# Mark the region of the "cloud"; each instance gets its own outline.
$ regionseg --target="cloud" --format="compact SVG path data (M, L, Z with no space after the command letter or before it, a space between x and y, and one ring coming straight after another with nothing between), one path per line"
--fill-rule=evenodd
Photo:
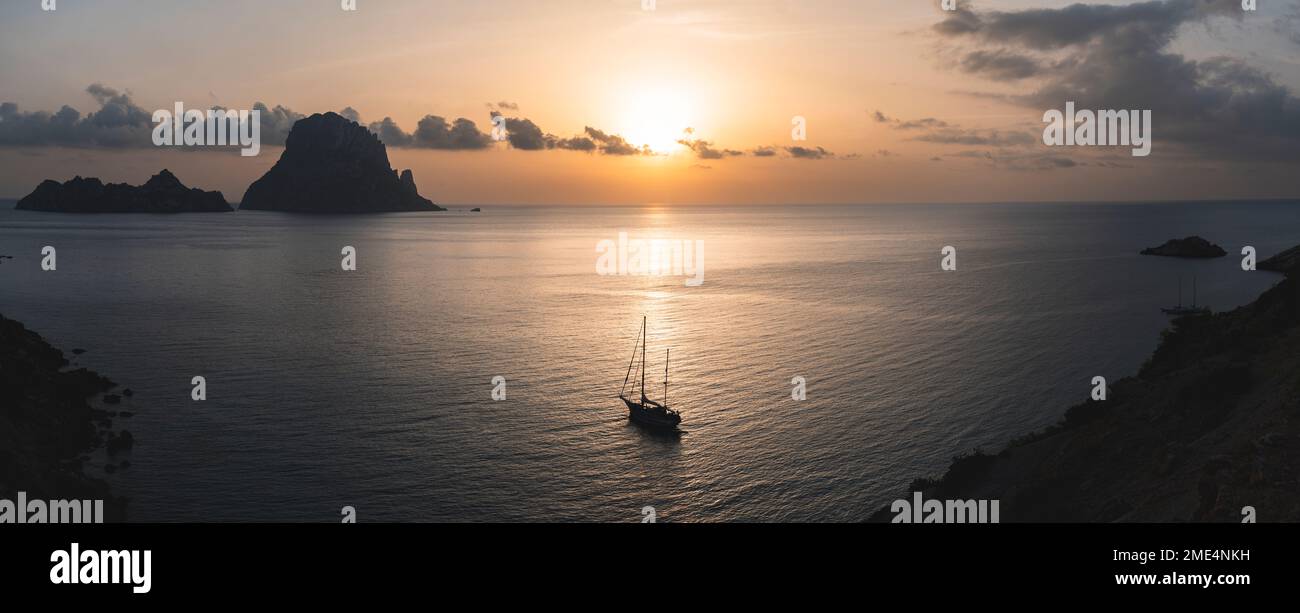
M821 147L810 148L799 146L784 147L784 149L791 157L799 159L818 160L834 156L834 154Z
M648 147L638 148L630 144L621 136L606 133L589 126L585 128L586 135L599 144L600 151L608 155L629 155L650 154Z
M517 103L505 101L501 101L496 103L486 103L486 106L490 109L501 111L518 111L520 107Z
M99 105L99 110L89 113L83 118L75 108L65 105L56 113L21 111L16 104L7 102L0 105L0 146L50 146L128 148L152 146L153 112L136 105L128 94L100 84L93 84L85 90ZM281 106L270 108L259 101L252 108L260 112L260 136L263 145L283 145L293 123L305 116ZM205 109L222 109L223 107L212 105Z
M0 146L152 147L152 112L134 104L130 95L96 83L85 90L99 105L99 110L83 117L76 109L66 105L56 113L21 111L15 103L0 103ZM359 111L346 105L338 114L366 127L389 147L457 151L485 150L494 145L491 135L480 130L474 121L463 117L450 121L441 116L430 114L421 119L413 132L407 132L391 117L365 124ZM565 138L547 132L529 118L504 117L506 141L512 148L527 151L566 150L617 156L654 155L648 146L635 145L619 135L588 126L579 134ZM251 109L259 112L262 145L282 146L294 124L306 115L280 105L272 107L258 101ZM710 141L686 138L680 141L701 160L715 160L746 155L743 151L719 147ZM792 158L819 159L834 155L820 148L786 147ZM757 147L750 152L756 157L775 157L779 149L773 147ZM517 104L502 101L489 105L495 108L518 108ZM503 116L498 110L492 110L492 117Z
M484 150L492 144L491 136L480 131L472 120L459 118L450 123L443 117L434 115L427 115L418 122L414 132L406 133L390 117L385 117L382 121L369 124L368 129L377 135L384 144L389 147L443 150Z
M418 122L413 138L413 147L443 150L476 150L488 148L492 142L491 136L480 131L474 121L464 118L458 118L449 124L443 116L427 115Z
M529 151L542 150L553 147L553 139L549 139L535 123L528 119L506 118L505 125L507 132L507 140L513 148Z
M742 156L744 152L728 149L716 150L711 142L702 140L694 140L682 139L677 142L691 149L700 159L722 159L726 157Z
M961 61L959 66L964 72L981 75L997 81L1014 81L1024 79L1038 74L1042 68L1037 60L1028 56L1001 50L990 51L979 50L968 53Z
M1035 135L1021 131L981 130L970 130L953 127L946 127L914 137L912 140L940 144L976 145L1004 147L1012 147L1029 146L1035 144L1038 140Z
M23 112L15 103L7 102L0 104L0 146L47 146L52 145L82 147L136 147L151 146L152 114L134 103L129 94L98 84L92 84L85 90L100 107L84 117L75 108L65 105L57 112Z
M966 150L950 154L947 157L971 159L987 162L990 166L1019 171L1046 171L1071 168L1086 165L1056 153L1030 152L1023 151L1011 152L1000 150L996 152L987 150ZM930 159L932 161L943 161L938 157Z
M1239 2L1198 0L1156 0L1127 5L1095 5L1075 4L1059 9L978 12L962 7L933 28L941 38L995 47L977 61L965 56L956 67L997 81L1030 71L1026 63L1017 69L1010 57L1024 57L1043 66L1054 56L1070 56L1033 75L1040 79L1030 93L1008 97L1008 101L1032 109L1037 120L1046 109L1061 109L1068 100L1081 109L1137 109L1152 110L1156 150L1167 145L1187 154L1211 159L1293 161L1300 159L1300 97L1268 74L1234 57L1217 57L1196 61L1170 50L1182 26L1208 23L1216 18L1243 19Z
M877 110L873 114L873 119L878 123L884 123L889 124L892 128L902 130L941 128L951 125L946 122L930 117L914 120L904 121L886 116L881 111Z

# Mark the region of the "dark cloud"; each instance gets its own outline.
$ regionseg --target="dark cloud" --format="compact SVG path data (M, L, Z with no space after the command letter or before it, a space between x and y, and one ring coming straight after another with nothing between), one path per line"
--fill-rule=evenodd
M361 124L361 115L357 110L349 106L338 112L338 114L356 123Z
M473 150L484 149L490 146L492 142L491 136L480 131L474 121L464 118L458 118L449 124L443 116L427 115L418 122L416 130L413 134L413 147L443 150Z
M964 72L980 75L998 81L1014 81L1024 79L1038 74L1041 69L1040 63L1032 57L1000 50L989 51L979 50L967 53L960 63L960 67Z
M588 126L585 130L586 135L599 144L600 151L608 155L631 155L650 154L649 148L638 148L630 144L621 136L606 133L602 131Z
M821 147L810 148L799 146L785 147L785 151L792 157L800 159L818 160L835 156L834 154Z
M0 146L57 146L122 148L152 146L153 112L136 105L128 93L98 84L93 84L85 90L99 105L99 110L82 117L79 111L65 104L57 113L38 112L24 113L13 103L0 103ZM305 116L281 106L270 108L259 101L252 108L260 112L260 136L263 145L283 145L293 123ZM213 105L201 110L224 108ZM165 110L172 111L174 106L168 106Z
M1012 12L976 12L962 7L934 27L939 36L993 46L1008 53L1033 54L1037 62L1049 61L1052 53L1068 49L1071 56L1037 75L1041 80L1033 91L1007 100L1033 110L1036 120L1045 109L1061 109L1070 100L1080 109L1139 109L1152 111L1156 150L1169 145L1192 155L1217 159L1283 161L1300 160L1300 98L1271 76L1239 60L1224 57L1194 61L1170 50L1181 27L1218 18L1242 19L1241 3L1224 0L1164 0L1125 5L1073 5L1058 9L1035 9ZM982 68L975 73L1004 81L1008 74Z
M597 148L597 143L590 138L583 136L577 136L572 138L562 139L558 139L554 141L554 147L558 149L572 150L588 152L594 152Z
M417 123L416 131L408 134L390 118L369 124L368 129L377 135L386 146L401 148L416 148L440 150L479 150L489 147L492 141L490 136L480 131L472 120L459 118L450 123L443 117L432 115L427 115Z
M21 111L16 104L10 102L0 103L0 146L39 146L58 145L65 146L136 147L151 146L152 114L132 102L130 95L99 84L93 84L85 90L100 107L84 117L75 108L66 105L54 113Z
M370 131L376 134L385 145L393 147L408 147L414 140L412 135L405 133L395 122L391 117L386 117L381 121L373 122L367 127Z
M700 159L721 159L728 157L741 156L744 152L728 149L716 150L711 142L702 140L694 140L682 139L677 142L691 149Z
M971 159L982 161L999 168L1021 171L1044 171L1070 168L1085 165L1067 157L1058 154L1027 151L1014 151L1000 150L996 152L988 150L968 150L950 154L947 157ZM942 161L937 158L932 158L932 161Z
M948 127L949 123L930 117L914 120L904 121L884 115L881 111L878 110L873 113L873 117L876 122L889 124L891 128L903 130L928 129Z
M552 148L554 142L553 137L549 138L535 123L528 119L506 118L505 123L507 134L507 140L513 148L529 151L541 150Z
M1034 135L1027 132L1017 131L983 130L970 130L953 127L946 127L917 136L911 140L940 144L950 144L984 146L1010 147L1029 146L1038 142L1038 138Z
M775 147L762 146L751 150L751 155L758 157L776 157L777 151Z

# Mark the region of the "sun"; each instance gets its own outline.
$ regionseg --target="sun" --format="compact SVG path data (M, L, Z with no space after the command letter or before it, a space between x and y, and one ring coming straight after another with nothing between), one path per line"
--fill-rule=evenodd
M631 94L624 105L621 134L629 143L637 147L648 146L653 152L663 154L670 153L681 146L677 142L684 137L684 130L691 126L690 106L685 96L679 92L666 88L647 88Z

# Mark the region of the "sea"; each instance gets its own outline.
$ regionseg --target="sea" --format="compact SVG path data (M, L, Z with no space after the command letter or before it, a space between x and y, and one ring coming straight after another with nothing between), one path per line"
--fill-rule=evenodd
M446 212L324 217L262 212L173 215L83 215L14 211L12 201L0 203L0 275L0 314L22 322L68 354L75 366L97 370L135 393L109 410L134 413L113 423L136 438L126 469L105 473L99 451L89 469L129 500L129 519L144 522L338 522L349 506L359 522L642 522L652 514L658 522L854 522L904 496L913 478L940 475L955 455L999 449L1010 440L1056 423L1069 407L1088 400L1096 375L1111 382L1137 373L1170 323L1162 308L1191 300L1221 312L1248 303L1280 279L1275 273L1242 270L1242 248L1252 246L1260 259L1300 243L1300 202L1025 203L742 206L457 206ZM700 274L629 274L597 264L621 238L690 247ZM630 422L619 394L626 381L639 382L634 351L644 316L647 325L645 392L682 413L681 433L669 436ZM1224 258L1197 261L1138 255L1139 249L1189 235L1203 235L1229 252ZM45 246L55 247L55 270L41 268ZM953 247L955 270L943 270L944 248ZM344 270L345 247L354 248L355 270ZM196 377L202 377L205 399L195 400Z

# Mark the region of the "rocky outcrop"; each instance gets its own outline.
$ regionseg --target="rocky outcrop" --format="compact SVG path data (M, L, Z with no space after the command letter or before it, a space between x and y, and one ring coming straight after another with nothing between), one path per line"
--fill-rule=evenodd
M1300 522L1300 497L1295 494L1300 478L1300 271L1291 267L1287 277L1252 303L1227 313L1175 320L1150 359L1136 375L1112 383L1106 400L1085 402L1068 410L1062 423L1014 442L997 454L976 453L956 460L940 480L918 479L900 498L921 490L927 500L1000 500L1001 521L1064 522L1100 522L1241 521L1242 507L1254 506L1260 521ZM886 507L871 518L888 522L893 516Z
M18 492L25 492L28 499L59 500L67 499L104 500L105 520L123 519L125 502L112 496L106 483L85 473L88 457L83 454L106 443L111 435L96 428L111 421L107 413L93 408L87 400L114 387L110 380L86 369L64 370L69 364L62 352L19 323L0 315L0 499L15 500Z
M445 210L419 195L411 170L405 170L400 175L391 167L385 147L376 135L353 121L332 112L312 115L295 123L287 138L284 152L273 168L249 187L242 200L240 209L312 213L361 213Z
M186 187L168 170L164 169L139 187L123 184L104 184L99 179L76 177L62 184L52 180L45 180L29 195L18 201L16 208L22 210L73 213L175 213L198 212L229 212L234 210L219 191L208 191Z
M1183 239L1172 239L1160 246L1143 249L1140 253L1144 255L1150 255L1188 258L1214 258L1226 256L1226 252L1220 247L1199 236L1191 236Z
M1284 251L1276 255L1258 263L1257 269L1276 272L1288 273L1300 267L1300 245Z

